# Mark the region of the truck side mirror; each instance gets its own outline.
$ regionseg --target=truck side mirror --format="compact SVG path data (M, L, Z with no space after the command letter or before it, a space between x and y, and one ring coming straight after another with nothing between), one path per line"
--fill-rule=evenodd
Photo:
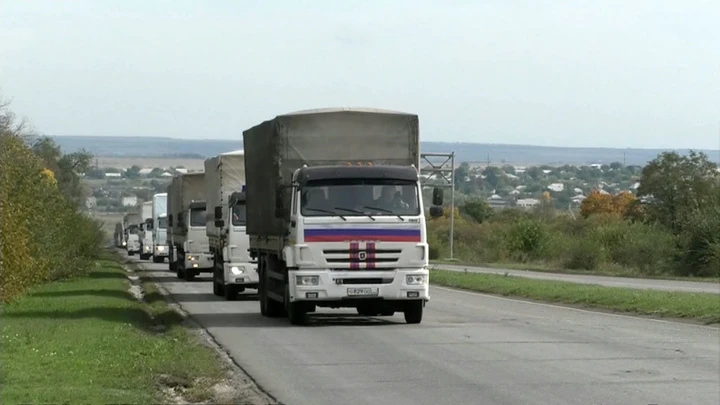
M443 216L443 208L440 206L431 206L429 211L430 213L431 218L438 218Z
M219 228L223 228L224 226L224 220L222 219L215 219L214 222L215 227Z
M443 190L438 187L433 188L432 204L438 206L442 205L443 203Z
M216 206L214 209L214 218L219 219L223 217L222 212L222 206Z
M275 197L275 218L284 218L285 215L284 210L284 187L277 187Z

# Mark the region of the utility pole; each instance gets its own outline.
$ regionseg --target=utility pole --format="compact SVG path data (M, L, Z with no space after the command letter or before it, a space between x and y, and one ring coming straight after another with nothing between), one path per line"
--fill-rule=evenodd
M420 167L420 174L427 175L427 178L423 179L421 183L422 186L430 186L435 187L450 188L451 195L450 210L449 249L449 259L454 261L454 246L453 248L454 237L455 189L455 151L448 153L422 153L420 158L428 164L426 168ZM432 162L433 158L446 158L440 163ZM440 180L443 184L432 184L434 180Z

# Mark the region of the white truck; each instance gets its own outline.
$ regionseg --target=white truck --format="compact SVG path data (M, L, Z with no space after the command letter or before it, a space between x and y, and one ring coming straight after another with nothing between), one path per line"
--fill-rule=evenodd
M126 250L128 255L132 256L140 252L139 225L141 221L141 217L139 213L127 213L123 219L123 225L125 234Z
M170 264L170 268L175 270L177 277L189 281L201 273L213 273L213 255L210 253L206 227L205 177L203 172L178 175L174 177L167 190L168 222L168 242L170 253L168 260Z
M123 222L117 222L115 225L114 236L113 234L114 244L116 248L121 248L126 246L126 241L124 229L123 224Z
M149 260L153 253L152 222L153 222L152 207L152 201L148 201L141 204L141 216L142 220L139 231L140 235L140 246L141 250L140 255L140 260Z
M152 202L152 218L151 229L153 250L152 253L152 258L154 263L162 263L168 255L167 228L167 193L159 193L153 195Z
M252 259L249 254L249 239L246 233L245 155L243 150L223 153L204 161L206 196L208 211L206 232L209 239L209 246L214 258L213 285L213 293L218 296L223 296L228 300L238 299L238 294L248 288L258 288L257 261Z
M419 127L417 115L376 109L332 109L302 111L279 116L243 131L247 184L247 231L250 241L250 255L258 258L260 312L269 317L288 316L291 324L305 324L307 313L315 312L316 307L336 308L353 307L363 316L390 316L402 310L406 323L421 323L425 303L429 300L428 246L426 236L426 224L419 180ZM442 204L441 189L437 189L434 204Z

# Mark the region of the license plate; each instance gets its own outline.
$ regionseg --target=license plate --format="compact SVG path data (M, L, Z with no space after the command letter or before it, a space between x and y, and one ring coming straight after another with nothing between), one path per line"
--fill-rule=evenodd
M373 296L378 295L378 289L376 288L348 288L347 291L347 295L350 296Z

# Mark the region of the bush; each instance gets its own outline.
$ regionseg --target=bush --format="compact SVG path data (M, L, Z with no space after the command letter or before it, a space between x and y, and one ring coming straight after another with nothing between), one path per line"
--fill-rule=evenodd
M602 213L576 219L563 215L550 216L514 209L506 209L480 224L469 221L455 220L454 256L464 262L472 264L503 263L518 262L578 270L598 270L604 268L631 273L654 275L677 271L677 239L661 225L646 224L625 219L622 213ZM428 239L432 252L445 252L448 248L447 240L449 229L447 218L428 221ZM707 259L710 267L710 258L716 256L709 255ZM709 239L710 243L714 243L715 239Z
M54 172L46 168L46 162L33 152L19 130L14 126L12 114L3 108L0 112L0 281L2 302L8 302L39 283L81 273L87 270L91 262L99 253L103 236L98 226L81 212L71 196L64 194ZM73 171L62 173L63 179L75 182Z

